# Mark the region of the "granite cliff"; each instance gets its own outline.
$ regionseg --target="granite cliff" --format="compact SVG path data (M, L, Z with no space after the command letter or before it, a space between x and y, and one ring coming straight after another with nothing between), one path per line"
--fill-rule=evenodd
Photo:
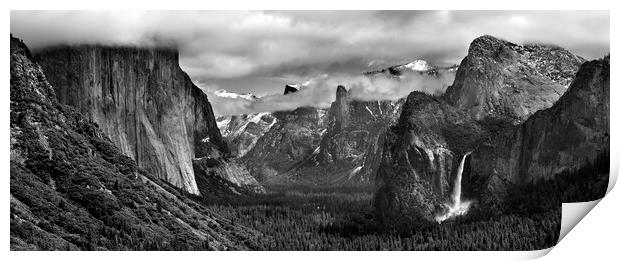
M474 148L485 132L470 116L449 105L443 99L418 92L413 92L408 97L404 105L398 122L387 131L384 138L383 151L379 165L376 171L375 191L375 206L377 217L383 221L392 221L433 220L435 215L442 211L442 205L448 200L456 174L457 168L462 157Z
M243 250L252 248L248 243L262 234L225 219L193 201L178 190L149 172L138 167L135 161L125 155L108 137L105 131L74 108L57 102L54 89L48 82L42 68L34 62L28 48L18 39L11 37L10 44L10 244L11 250Z
M471 180L483 180L489 193L497 193L501 196L505 190L506 186L517 184L525 184L547 179L552 179L557 175L570 170L576 170L588 163L592 163L600 154L605 154L609 157L610 143L610 129L609 125L610 113L610 99L609 56L602 59L590 61L583 64L579 70L576 77L564 95L549 109L538 111L522 124L508 130L482 143L480 147L471 154Z
M513 124L521 123L538 110L549 108L559 99L572 81L579 67L585 60L557 46L534 44L527 44L522 46L490 36L486 35L475 39L470 45L467 56L463 59L457 71L455 81L446 91L445 96L448 102L459 110L466 111L477 120L491 120L504 121Z
M40 63L54 89L59 102L76 108L84 115L98 124L120 150L136 161L138 165L146 171L194 194L200 194L195 178L192 159L206 157L214 159L223 159L229 156L229 150L217 127L215 118L206 94L201 91L181 69L178 64L178 51L164 48L111 47L110 46L64 46L40 50L34 57ZM222 160L226 165L230 162Z
M432 97L419 93L412 93L403 107L399 122L386 133L381 164L377 170L375 208L380 219L394 221L431 220L440 213L445 213L445 203L451 200L447 196L452 190L459 162L463 162L462 189L468 197L502 197L511 186L530 184L542 179L550 179L566 170L577 169L609 150L609 58L586 63L578 69L584 60L558 47L539 45L521 46L489 36L482 36L472 42L468 54L459 67L454 83L442 97Z

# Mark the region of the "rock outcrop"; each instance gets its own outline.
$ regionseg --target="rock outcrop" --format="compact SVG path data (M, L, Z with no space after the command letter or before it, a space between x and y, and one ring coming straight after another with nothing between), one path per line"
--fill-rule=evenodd
M220 218L209 210L191 200L165 182L138 167L132 159L124 155L98 126L73 108L57 102L54 88L48 83L41 67L34 62L27 47L18 39L11 37L10 42L10 210L10 246L12 250L242 250L249 249L248 243L261 235L250 229Z
M521 123L537 111L551 107L566 90L568 86L572 81L579 67L585 60L559 47L533 44L521 46L491 36L485 35L474 40L471 44L467 55L462 61L458 69L453 85L446 90L445 96L450 104L463 111L467 112L477 120L505 121L514 124Z
M537 112L522 124L515 127L482 144L479 149L472 153L471 162L472 179L485 180L490 193L502 194L507 185L529 183L543 179L551 179L556 175L569 170L575 170L583 166L588 162L592 163L597 156L609 153L610 114L609 55L603 59L586 62L581 67L575 79L566 92L551 108Z
M81 113L97 123L112 140L115 145L137 162L139 166L148 172L194 194L199 193L195 180L192 164L192 159L204 157L218 158L228 154L228 149L217 127L211 106L206 96L178 66L178 52L170 49L149 49L128 47L80 46L66 46L42 50L36 54L36 58L42 66L55 90L59 102L77 108Z
M460 159L468 152L474 149L481 138L483 131L472 118L451 106L441 99L419 92L413 92L408 96L407 100L403 106L401 115L396 125L392 126L385 134L382 154L380 164L377 170L375 200L375 206L377 217L384 222L403 222L425 220L433 220L435 215L440 212L443 204L449 197Z
M298 91L299 90L297 86L298 85L291 85L287 84L286 86L285 84L285 88L283 94L286 95L290 93L293 93Z

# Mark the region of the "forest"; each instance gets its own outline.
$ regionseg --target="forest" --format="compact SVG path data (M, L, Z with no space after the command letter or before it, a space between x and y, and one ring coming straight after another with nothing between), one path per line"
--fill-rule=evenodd
M323 188L295 187L269 187L270 194L243 197L209 197L199 198L215 212L231 220L264 233L265 237L251 244L258 250L531 250L544 249L555 245L559 235L561 220L561 202L591 201L603 197L607 189L609 173L609 153L601 153L597 159L576 171L569 171L559 174L556 178L513 188L505 199L476 204L468 214L440 224L432 222L415 224L405 227L387 227L377 223L374 218L372 203L372 186L359 186Z

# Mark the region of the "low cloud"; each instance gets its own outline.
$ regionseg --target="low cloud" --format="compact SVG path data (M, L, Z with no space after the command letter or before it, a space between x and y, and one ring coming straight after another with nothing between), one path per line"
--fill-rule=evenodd
M337 85L344 85L350 93L353 99L366 101L387 100L395 100L405 97L413 91L420 91L435 95L443 93L448 86L453 82L455 76L454 72L447 72L437 77L415 73L406 73L397 78L383 75L370 76L360 75L339 75L329 76L325 75L311 79L305 82L298 92L285 95L279 94L268 95L254 99L248 99L244 97L233 98L229 97L223 97L215 92L216 86L202 86L208 94L216 115L235 115L261 112L284 111L293 110L299 107L307 106L323 108L328 108L335 99Z
M36 49L52 45L92 43L149 46L172 46L179 49L181 66L195 82L207 82L235 92L251 92L261 95L279 93L284 84L322 75L353 75L382 66L398 64L421 58L435 64L456 64L466 55L469 44L476 37L489 34L517 43L539 42L555 44L587 59L600 58L609 52L610 19L609 11L342 11L112 11L11 11L10 32L23 39L29 47Z

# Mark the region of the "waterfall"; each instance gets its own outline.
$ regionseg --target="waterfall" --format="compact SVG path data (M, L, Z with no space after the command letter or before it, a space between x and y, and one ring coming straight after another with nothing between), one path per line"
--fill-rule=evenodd
M446 206L448 210L447 213L445 213L436 217L436 221L440 223L452 217L453 217L465 214L468 210L471 202L468 201L464 202L461 201L461 189L462 175L466 158L470 155L471 152L467 152L462 158L457 169L456 177L454 181L454 187L453 191L451 195L451 204L447 204Z
M452 196L453 204L458 207L461 203L461 189L462 175L466 158L470 153L471 152L467 152L462 158L460 162L459 166L457 170L457 175L455 181L454 188Z

